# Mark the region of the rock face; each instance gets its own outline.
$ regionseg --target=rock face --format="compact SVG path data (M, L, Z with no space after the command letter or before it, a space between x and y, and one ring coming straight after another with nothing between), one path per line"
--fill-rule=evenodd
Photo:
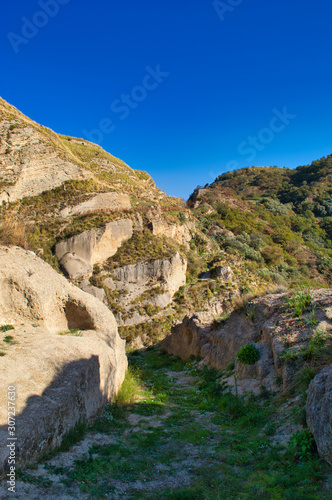
M171 303L173 295L182 286L186 283L186 274L187 264L186 260L181 258L178 252L171 259L157 260L150 262L139 262L135 264L122 267L114 270L110 278L105 279L104 284L111 290L121 292L117 302L127 313L117 315L118 324L125 325L130 325L140 323L149 318L146 314L137 312L138 303L142 306L149 304L158 308L164 308Z
M148 213L148 217L150 221L148 226L153 235L159 236L162 235L171 238L179 243L189 247L189 243L192 238L191 231L195 230L195 225L193 222L187 221L186 224L181 225L180 223L169 223L163 218L161 214L156 214Z
M198 313L184 318L183 322L173 327L170 335L162 342L162 346L166 351L183 359L188 359L191 355L203 357L204 363L213 366L218 369L225 369L227 365L233 361L236 354L242 346L252 341L258 340L259 336L256 331L254 324L243 315L239 313L235 312L220 330L214 330L211 326L211 322L205 323L203 315Z
M89 230L56 244L55 253L62 267L71 279L77 279L92 272L94 264L102 262L115 254L121 245L123 243L132 237L133 233L133 223L131 219L121 219L108 223L103 228Z
M12 202L27 196L35 196L46 190L50 190L61 185L66 181L73 179L87 179L93 175L73 162L68 161L61 152L55 148L53 143L35 128L18 120L13 123L3 119L0 123L0 136L7 139L1 142L0 147L0 183L5 185L0 191L0 201Z
M332 364L320 372L311 382L307 394L306 411L307 419L307 423L315 439L319 454L332 465Z
M66 208L60 212L60 216L65 217L76 215L82 215L93 212L100 211L130 210L132 208L129 196L128 195L114 192L108 193L103 193L93 197L85 202L78 205L72 208Z
M276 389L276 377L282 378L284 390L290 384L297 369L296 362L290 363L283 359L283 355L287 351L294 356L307 346L310 336L316 331L332 333L332 291L323 289L312 291L312 305L315 311L315 318L317 323L309 335L304 321L300 321L285 311L285 293L269 295L252 300L241 313L236 311L232 313L228 320L216 326L200 312L184 318L183 322L173 327L171 332L162 343L162 347L168 352L186 359L192 355L202 357L202 362L223 370L234 360L241 347L249 343L254 343L261 352L261 360L253 366L247 366L235 361L235 375L239 382L240 393L248 391L257 392L263 385L272 392ZM233 376L228 381L230 385L236 384Z
M0 358L0 384L4 389L0 395L0 475L4 474L8 463L7 459L9 450L6 446L8 437L7 386L15 387L16 428L17 432L16 453L21 464L32 462L46 451L60 444L62 437L79 422L93 419L119 389L122 383L127 365L124 344L117 332L117 327L113 314L97 299L75 287L34 254L15 247L11 248L0 247L0 325L11 325L11 340L3 341L7 333L0 333L0 349L3 354Z

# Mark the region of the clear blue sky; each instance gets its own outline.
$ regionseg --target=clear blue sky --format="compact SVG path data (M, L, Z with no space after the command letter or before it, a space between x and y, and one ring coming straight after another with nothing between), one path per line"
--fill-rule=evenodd
M203 185L226 170L253 165L271 165L294 167L332 153L331 128L332 104L331 88L332 76L332 43L331 32L332 4L330 0L226 0L215 5L212 0L40 0L13 0L2 5L0 25L2 51L1 56L0 95L34 120L60 133L81 137L95 137L107 151L127 162L133 168L145 170L151 174L158 186L169 194L186 198L198 184Z

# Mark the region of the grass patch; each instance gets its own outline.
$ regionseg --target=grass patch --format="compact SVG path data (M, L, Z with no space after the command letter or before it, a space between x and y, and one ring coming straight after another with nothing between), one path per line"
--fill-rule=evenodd
M14 330L14 326L12 325L4 325L0 326L0 332L4 333L11 330Z
M303 291L294 292L290 298L288 296L286 299L287 308L291 311L294 317L301 317L304 313L309 311L311 306L312 298L309 290Z
M82 333L79 328L73 328L59 333L57 334L63 336L67 335L78 336L82 336Z
M7 335L3 340L3 342L8 343L8 344L13 343L14 339L14 337L10 335Z

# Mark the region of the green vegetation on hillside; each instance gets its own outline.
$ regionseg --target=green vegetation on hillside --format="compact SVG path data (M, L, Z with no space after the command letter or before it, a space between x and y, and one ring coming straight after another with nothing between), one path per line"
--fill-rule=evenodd
M196 203L194 211L200 223L202 231L228 253L242 255L246 259L259 264L261 274L271 277L275 282L291 286L329 286L332 281L332 155L308 165L293 170L274 167L252 167L225 173L219 176L214 183L194 192L187 203L191 206Z

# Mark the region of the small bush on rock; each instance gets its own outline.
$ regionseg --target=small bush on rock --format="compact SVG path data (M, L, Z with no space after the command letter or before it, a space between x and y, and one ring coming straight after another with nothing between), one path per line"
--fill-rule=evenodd
M259 359L260 358L260 354L258 350L254 345L250 344L246 345L241 348L237 355L238 360L242 363L252 365L256 363Z

